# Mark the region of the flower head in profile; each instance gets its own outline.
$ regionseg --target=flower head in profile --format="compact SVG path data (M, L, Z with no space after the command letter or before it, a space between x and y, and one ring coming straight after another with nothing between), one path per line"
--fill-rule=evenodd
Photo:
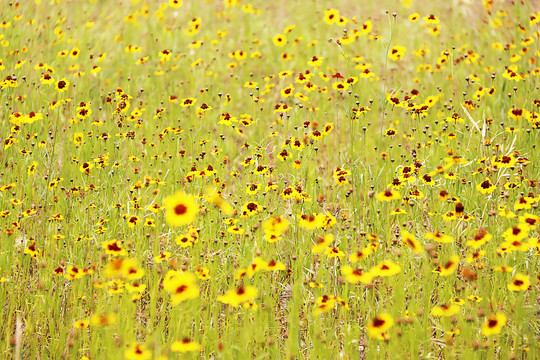
M169 196L163 201L166 208L166 221L170 226L175 227L186 225L192 223L196 218L199 211L199 207L194 197L178 190L174 195Z
M398 199L402 198L401 197L400 193L394 190L388 189L389 190L382 191L375 195L375 198L380 201L390 201Z
M135 343L128 347L124 352L126 359L131 360L147 360L152 358L152 353L147 347L145 344L139 344Z
M401 272L401 267L397 264L390 260L385 260L381 261L375 266L370 269L370 273L374 276L386 277L395 275Z
M197 342L193 341L186 337L187 338L184 338L180 341L175 341L171 346L171 351L174 352L186 353L191 352L196 352L201 350L202 346Z
M232 305L230 306L237 307L243 303L256 298L258 293L257 289L253 286L245 286L247 287L240 286L239 288L227 291L224 295L218 297L218 301L223 302L221 303Z
M440 316L447 317L458 314L460 311L460 307L454 304L441 304L441 305L433 307L430 312L432 316Z

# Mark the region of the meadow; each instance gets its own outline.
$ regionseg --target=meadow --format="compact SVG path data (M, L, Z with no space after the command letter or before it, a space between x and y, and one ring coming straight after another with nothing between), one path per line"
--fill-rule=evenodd
M0 278L0 359L23 359L525 359L540 359L540 239L539 224L540 4L536 1L461 0L437 1L403 0L399 1L93 0L3 0L0 6Z

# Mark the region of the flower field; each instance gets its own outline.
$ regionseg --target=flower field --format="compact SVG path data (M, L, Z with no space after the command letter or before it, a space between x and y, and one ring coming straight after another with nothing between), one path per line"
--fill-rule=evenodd
M0 359L9 359L519 359L540 359L540 183L540 4L536 1L450 0L353 1L139 0L6 0L0 5L0 302Z

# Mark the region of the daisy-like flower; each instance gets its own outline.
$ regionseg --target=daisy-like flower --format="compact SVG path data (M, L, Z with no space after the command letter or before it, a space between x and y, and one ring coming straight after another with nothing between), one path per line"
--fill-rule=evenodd
M376 339L383 340L387 339L388 335L385 333L394 325L394 321L391 315L387 313L381 313L368 322L367 327L367 331L369 336Z
M199 211L199 207L194 197L185 193L182 191L178 191L173 195L169 196L163 201L166 208L166 221L170 226L175 227L186 225L192 223L196 218Z
M406 51L406 48L402 46L394 46L393 48L389 50L389 54L388 55L391 60L396 61L402 58Z
M380 262L376 265L377 266L372 267L369 272L374 276L386 277L395 275L401 272L401 267L390 260L384 260Z
M64 77L57 82L56 83L56 88L58 92L63 92L67 90L69 86L70 83Z
M443 267L439 266L436 270L435 268L434 272L437 272L442 276L446 277L454 273L459 263L459 257L458 255L454 255L453 254Z
M423 249L423 248L420 242L416 239L415 235L407 231L403 230L401 231L402 241L402 242L413 250L416 254L422 253Z
M190 299L194 299L199 297L199 288L196 282L196 275L189 273L182 273L176 270L170 270L166 275L163 284L163 288L171 293L171 305L176 306L181 303L185 301Z
M490 182L489 178L485 178L485 180L481 183L479 183L476 187L479 192L483 194L491 194L496 188L496 186Z
M171 346L171 351L174 352L184 353L193 352L197 352L201 350L202 346L197 342L193 341L186 337L187 338L184 338L180 341L175 341Z
M426 239L435 241L441 243L451 243L455 240L449 235L447 235L443 233L438 232L432 233L433 232L429 232L424 235Z
M370 272L368 272L361 268L354 269L348 265L343 267L342 267L341 271L346 280L350 283L355 284L359 282L364 283L362 284L367 284L371 283L373 276Z
M138 344L136 343L128 347L124 352L126 359L131 360L147 360L152 358L152 352L147 348L145 344Z
M398 199L402 198L401 197L400 193L394 190L393 190L387 189L389 190L382 191L375 195L375 198L380 201L390 201Z
M458 314L460 310L459 306L453 304L451 305L445 304L441 304L441 305L434 307L430 312L431 315L436 316L442 316L447 317Z
M511 291L518 292L522 292L527 291L530 285L530 281L529 277L525 274L520 273L516 273L510 284L508 284L508 289Z
M257 289L253 286L249 286L245 287L241 286L239 288L227 291L223 296L219 296L217 300L225 304L228 304L234 307L238 307L241 304L248 301L253 300L257 297L257 293L258 293Z
M477 249L492 239L492 235L488 233L485 229L480 229L473 238L469 239L466 244L470 247L474 249Z
M499 334L504 326L505 326L507 321L507 317L504 313L500 312L499 313L492 315L486 319L482 326L481 331L482 331L482 335L486 336L490 336Z

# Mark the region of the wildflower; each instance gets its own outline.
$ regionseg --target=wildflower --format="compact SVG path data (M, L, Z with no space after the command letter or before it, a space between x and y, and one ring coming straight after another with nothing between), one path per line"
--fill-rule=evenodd
M476 187L479 192L483 194L491 194L496 188L496 186L491 183L488 177L483 182L477 185Z
M312 253L317 254L319 254L325 251L328 247L334 240L334 236L331 234L327 234L323 237L317 237L315 245L312 246Z
M446 277L454 273L459 263L459 256L457 255L453 255L449 259L444 266L440 267L440 266L435 270L433 271L439 273L439 275Z
M391 189L383 191L375 195L375 198L380 201L390 201L398 199L402 198L401 197L400 193L394 190L389 190Z
M64 77L57 82L56 83L56 88L58 92L63 92L67 90L69 86L69 81L67 81Z
M367 284L371 283L373 277L371 273L365 271L361 268L353 269L352 267L348 266L344 266L341 270L342 274L349 283L355 284L359 282L364 283L362 284Z
M447 317L458 314L460 310L459 306L455 305L440 304L442 305L438 306L437 306L433 308L430 312L431 315L436 316L442 316Z
M507 317L504 313L500 312L499 313L492 315L486 319L482 326L481 331L482 331L482 335L486 336L490 336L499 334L504 326L505 326L507 321Z
M369 272L374 276L386 277L395 275L401 272L401 267L390 260L384 260L380 262L376 265L377 266L372 267Z
M432 233L433 232L429 232L424 235L426 239L435 241L441 243L451 243L455 240L449 235L447 235L443 233L438 232Z
M117 322L117 318L116 314L112 313L108 314L95 314L90 317L90 326L95 327L100 327L114 324Z
M104 249L106 254L108 255L119 256L123 256L127 255L127 251L121 247L117 239L113 239L103 243L102 246Z
M241 286L235 290L229 290L223 295L218 297L218 301L223 302L221 303L232 305L230 306L237 307L243 303L256 298L258 291L254 286L250 286L244 287Z
M394 325L394 321L391 315L387 313L381 313L372 319L367 325L367 330L369 337L374 338L381 340L387 339L387 335L386 332Z
M258 213L262 210L262 207L257 203L253 201L251 201L245 203L242 208L242 216L245 217L249 217Z
M279 235L284 233L288 230L289 226L289 222L285 218L281 217L272 217L263 222L262 227L265 234L274 234Z
M124 356L129 360L147 360L152 358L152 352L148 349L147 348L145 344L139 344L135 343L130 346L124 352Z
M191 352L197 352L201 350L202 346L198 343L194 341L193 341L186 337L183 340L179 341L175 341L171 346L171 351L174 352L186 353Z
M332 9L326 9L324 15L324 21L328 24L330 25L338 22L340 17L339 12L338 10Z
M518 292L522 292L527 291L530 285L530 281L529 277L525 274L520 273L516 273L511 283L507 285L510 291Z
M466 244L474 249L477 249L492 239L492 235L488 233L485 229L480 229L473 238L469 239Z
M369 247L367 247L349 255L349 261L352 261L350 262L355 263L366 258L373 253L373 248L368 246Z
M278 34L274 36L272 40L275 46L281 47L287 44L287 39L284 35L280 34Z
M521 223L513 227L507 229L502 235L503 238L509 242L518 241L520 241L526 238L528 234L529 228L528 224L523 223Z
M423 249L422 245L420 243L413 234L409 233L408 231L402 230L401 233L402 238L402 242L412 249L415 253L422 253Z
M174 195L169 196L163 201L166 208L166 221L170 226L175 227L186 225L192 223L196 218L199 211L199 208L194 197L178 190Z
M402 58L406 51L406 48L401 46L394 46L389 52L389 58L394 61L396 61Z
M185 301L190 299L194 299L199 297L199 288L196 282L196 277L191 273L182 273L176 270L169 270L167 273L163 282L163 288L171 293L171 305L176 306L181 303Z

